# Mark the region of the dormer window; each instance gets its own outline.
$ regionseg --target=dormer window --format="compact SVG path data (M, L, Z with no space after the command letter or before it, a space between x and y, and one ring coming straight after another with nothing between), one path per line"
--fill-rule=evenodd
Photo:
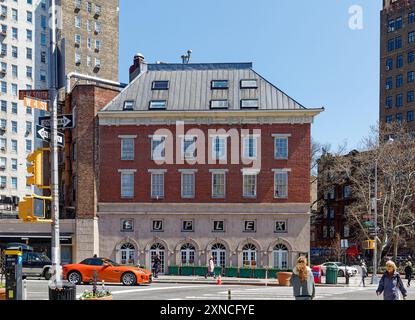
M241 108L258 108L259 106L259 104L258 99L244 99L242 100L241 101Z
M241 89L256 89L258 88L258 84L256 79L252 79L254 80L241 80Z
M211 88L214 89L228 89L229 87L229 81L227 80L213 80L211 84Z
M167 101L165 100L154 100L150 101L150 109L158 109L162 110L166 109Z
M169 81L154 81L152 84L152 90L168 90L169 88Z
M228 109L229 105L229 104L228 100L211 100L211 109Z
M126 111L133 111L134 109L134 101L125 101L124 103L123 110Z

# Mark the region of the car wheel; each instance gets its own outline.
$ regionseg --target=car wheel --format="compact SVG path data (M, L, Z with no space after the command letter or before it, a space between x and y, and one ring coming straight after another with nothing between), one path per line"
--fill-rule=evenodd
M345 275L344 271L342 270L341 269L338 273L339 278L340 277L344 277Z
M80 273L76 271L73 271L68 274L67 279L70 283L77 285L80 285L82 282L82 277Z
M50 269L46 269L44 272L43 276L45 279L46 280L50 280L52 276L51 271Z
M132 286L136 285L137 281L137 280L136 276L132 273L130 272L128 272L122 275L121 281L124 286Z

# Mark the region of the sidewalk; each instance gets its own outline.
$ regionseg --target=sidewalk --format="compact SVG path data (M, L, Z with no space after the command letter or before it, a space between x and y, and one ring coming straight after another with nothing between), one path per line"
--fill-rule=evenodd
M161 283L184 284L205 284L216 285L217 281L212 278L205 279L204 277L198 276L169 276L167 275L161 276L161 274L158 278L153 280L154 283ZM278 286L278 279L258 279L240 278L222 277L222 285L240 285L263 286ZM361 279L360 277L356 277L350 278L349 285L346 285L346 278L338 278L338 284L335 285L331 284L326 284L326 280L325 277L322 277L322 284L316 284L316 286L321 287L359 287ZM370 278L366 278L366 286L369 287L375 286L370 284Z

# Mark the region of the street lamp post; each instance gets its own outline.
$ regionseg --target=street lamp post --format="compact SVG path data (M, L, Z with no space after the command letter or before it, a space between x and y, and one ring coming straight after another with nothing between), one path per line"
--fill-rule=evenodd
M59 190L58 186L59 182L58 171L58 140L57 117L57 107L58 103L57 90L58 82L57 41L56 0L51 0L51 49L50 86L50 99L51 103L50 107L51 127L51 140L50 144L51 148L51 158L50 162L51 166L51 193L52 201L51 205L52 225L52 257L53 279L53 286L56 288L62 287L61 253L60 255L60 238L59 215Z

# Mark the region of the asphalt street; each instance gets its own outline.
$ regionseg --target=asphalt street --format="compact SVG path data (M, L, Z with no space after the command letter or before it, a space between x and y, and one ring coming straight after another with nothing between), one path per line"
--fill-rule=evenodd
M293 300L292 292L292 288L288 287L268 287L242 286L238 285L232 286L220 286L209 284L182 284L154 283L147 286L129 287L125 287L121 285L108 285L107 288L112 292L114 300L228 300L228 290L231 290L231 296L232 300ZM383 300L375 295L376 286L366 287L316 287L316 300ZM48 282L43 280L27 280L27 300L48 300ZM92 285L83 285L77 287L77 296L81 295L86 290L92 290ZM410 287L408 299L415 300L415 289Z

